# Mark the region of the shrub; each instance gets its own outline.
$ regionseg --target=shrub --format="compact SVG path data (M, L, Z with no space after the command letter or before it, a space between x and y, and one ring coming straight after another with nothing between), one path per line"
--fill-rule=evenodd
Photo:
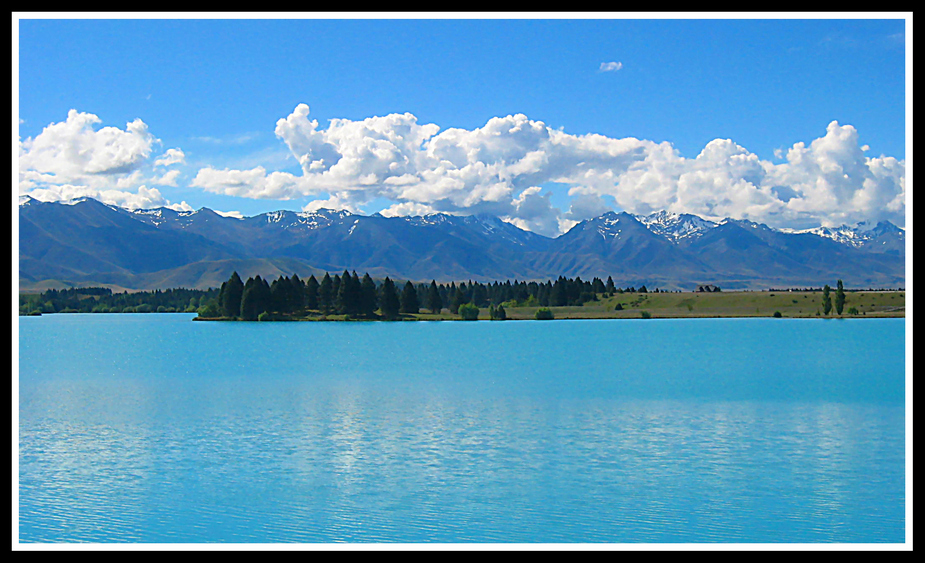
M858 315L859 313L858 309L855 307L850 307L847 312L851 315Z
M271 314L265 311L260 313L257 318L258 321L268 321L273 320Z
M479 313L479 308L475 305L471 303L467 303L459 306L458 313L463 320L477 320Z
M204 318L217 318L222 316L222 312L219 307L216 299L210 299L207 303L198 309L198 316ZM130 311L123 310L123 312L128 312ZM125 308L129 310L129 307Z
M615 307L616 312L617 311L619 311L623 310L623 306L622 303L617 303Z
M781 312L780 311L776 311L773 313L773 317L776 318L781 318L782 316Z
M641 311L640 312L640 317L644 319L649 319L651 318L651 314L649 311L643 310Z
M537 320L550 320L554 319L553 313L550 309L546 307L542 307L535 312L534 318Z
M503 305L499 305L496 309L493 304L489 306L489 318L492 320L506 320L506 311Z

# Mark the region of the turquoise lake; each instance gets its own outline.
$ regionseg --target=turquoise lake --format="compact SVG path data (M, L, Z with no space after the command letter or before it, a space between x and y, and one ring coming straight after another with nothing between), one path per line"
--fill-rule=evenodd
M462 322L243 323L193 322L189 314L60 314L19 318L19 538L20 542L167 543L391 542L410 543L754 543L901 543L905 541L905 319L731 319Z

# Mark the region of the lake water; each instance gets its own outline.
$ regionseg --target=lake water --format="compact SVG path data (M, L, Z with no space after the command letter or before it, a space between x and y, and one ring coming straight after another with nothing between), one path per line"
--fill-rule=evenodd
M905 542L904 319L820 320L746 319L355 323L244 323L194 322L185 314L105 315L58 314L19 319L19 538L21 542L267 543L288 542L514 543Z

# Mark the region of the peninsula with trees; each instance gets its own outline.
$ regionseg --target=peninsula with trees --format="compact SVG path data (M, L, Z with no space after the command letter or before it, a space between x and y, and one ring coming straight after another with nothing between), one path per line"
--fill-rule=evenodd
M830 285L819 288L792 288L763 291L723 292L719 287L699 285L693 292L667 291L647 286L618 288L610 277L606 280L561 277L543 282L527 281L439 283L396 283L388 277L377 282L367 273L361 278L357 273L344 270L343 274L325 274L319 282L313 275L305 282L296 275L279 277L270 282L258 275L243 281L236 272L223 284L215 297L208 300L198 309L197 320L289 321L412 320L474 320L612 318L753 317L800 317L813 318L854 317L901 317L905 315L905 292L901 290L845 290L842 281L838 280L833 309Z

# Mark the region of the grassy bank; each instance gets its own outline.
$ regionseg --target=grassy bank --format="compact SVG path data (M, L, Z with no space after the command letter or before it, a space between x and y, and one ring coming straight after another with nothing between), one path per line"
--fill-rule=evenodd
M619 294L577 307L551 307L556 318L643 318L644 312L653 318L759 317L773 317L777 311L784 318L813 318L824 317L822 292L784 292L752 292ZM881 317L905 317L905 291L859 292L846 292L846 303L841 316L862 318ZM513 319L532 319L536 308L507 308L507 317ZM828 317L839 317L833 308ZM622 305L622 310L615 310L618 304ZM857 314L849 313L849 310L857 310Z
M598 300L586 303L582 306L550 307L555 319L618 319L774 317L777 312L781 318L830 318L839 317L834 308L834 291L833 295L833 308L827 317L823 312L823 294L818 291L763 291L759 292L679 293L623 293L608 297L601 295ZM905 317L905 291L847 291L842 318ZM443 309L440 314L432 314L423 309L420 314L402 315L401 321L460 320L460 316ZM539 307L522 307L505 305L507 320L533 320ZM340 321L347 320L344 315L325 315L314 311L304 315L283 318L275 316L267 320ZM479 320L489 320L488 308L480 308Z

